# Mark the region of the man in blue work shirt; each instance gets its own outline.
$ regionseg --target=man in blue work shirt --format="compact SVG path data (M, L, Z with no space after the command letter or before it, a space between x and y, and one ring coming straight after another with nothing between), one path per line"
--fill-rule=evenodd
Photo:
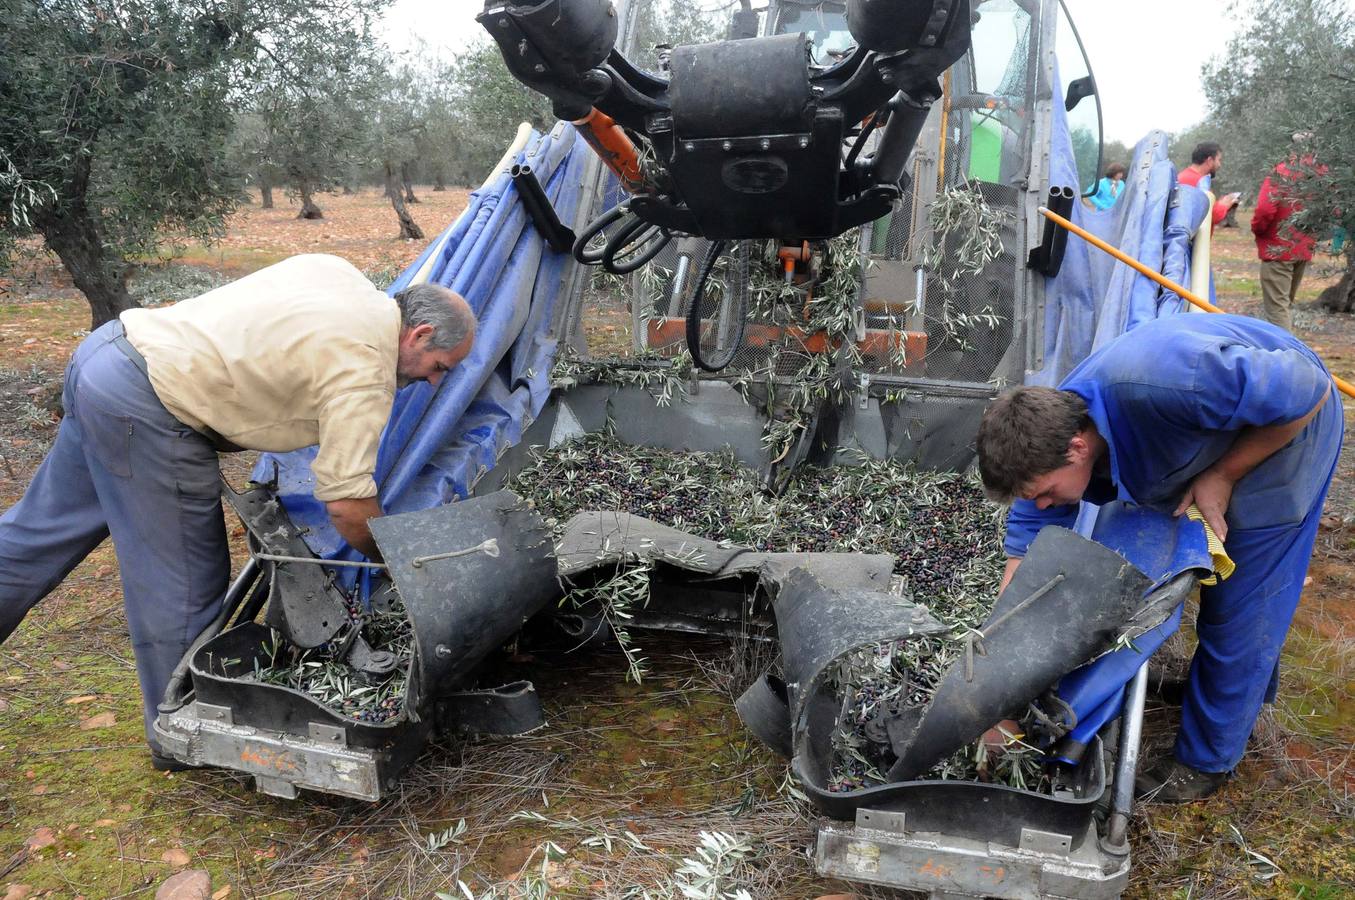
M1141 796L1172 803L1199 799L1217 791L1240 760L1262 704L1274 699L1280 651L1301 593L1323 505L1340 450L1344 421L1333 381L1318 357L1288 332L1248 316L1180 314L1143 323L1092 354L1066 377L1059 388L1021 387L997 399L986 412L977 438L980 472L989 497L1012 505L1007 526L1005 587L1040 527L1053 524L1072 527L1080 501L1102 503L1118 499L1181 515L1194 503L1220 538L1238 570L1227 580L1201 590L1197 646L1183 700L1181 726L1173 754L1140 775L1135 788Z

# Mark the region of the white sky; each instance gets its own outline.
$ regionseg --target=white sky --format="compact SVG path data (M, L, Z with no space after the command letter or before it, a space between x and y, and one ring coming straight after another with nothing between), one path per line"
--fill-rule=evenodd
M1200 82L1201 67L1209 57L1219 52L1238 25L1238 13L1229 11L1230 0L1065 0L1087 49L1100 91L1106 137L1132 145L1153 127L1178 132L1203 118L1207 106ZM484 6L483 0L395 0L386 18L386 36L394 49L410 48L418 38L437 48L454 51L483 32L473 18ZM708 9L713 0L693 0Z

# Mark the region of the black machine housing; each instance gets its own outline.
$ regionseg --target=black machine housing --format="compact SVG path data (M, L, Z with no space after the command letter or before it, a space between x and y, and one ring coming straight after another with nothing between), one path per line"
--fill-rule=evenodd
M641 219L670 231L717 239L779 239L785 243L829 238L885 214L899 194L907 160L932 104L942 95L937 77L969 48L970 0L847 0L847 22L857 45L828 67L814 64L803 32L674 47L667 78L642 70L615 49L618 16L609 0L527 3L488 1L478 20L495 39L512 74L524 84L551 99L557 117L578 122L597 109L652 146L657 164L647 175L643 189L630 200L630 210ZM864 148L876 130L878 139L869 153Z

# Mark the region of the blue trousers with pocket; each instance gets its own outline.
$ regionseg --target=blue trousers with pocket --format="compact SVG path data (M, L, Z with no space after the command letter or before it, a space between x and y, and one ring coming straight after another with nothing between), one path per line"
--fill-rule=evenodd
M114 341L123 331L117 320L99 327L80 344L66 370L63 398L65 413L55 442L21 500L0 517L0 642L8 638L29 611L108 536L112 537L120 569L126 614L142 694L147 738L152 739L151 725L171 673L190 644L218 613L229 577L230 562L222 512L216 450L206 438L179 422L160 402L146 376Z

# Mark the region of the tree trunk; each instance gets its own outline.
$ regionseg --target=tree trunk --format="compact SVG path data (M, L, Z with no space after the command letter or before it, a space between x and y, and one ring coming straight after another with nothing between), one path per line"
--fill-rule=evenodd
M1355 252L1346 252L1346 269L1338 283L1327 288L1316 299L1315 304L1334 312L1347 313L1355 312Z
M1219 227L1230 228L1235 228L1239 227L1236 217L1238 205L1230 207L1224 219L1221 223Z
M274 209L273 186L268 178L260 175L261 209Z
M77 288L84 293L91 308L91 330L115 318L123 311L138 307L126 289L127 267L123 260L111 258L84 197L88 176L88 162L83 158L72 181L75 196L66 200L58 210L47 208L34 217L34 225L43 236L47 247L58 255Z
M341 191L342 195L346 196L350 196L354 194L354 189L348 184L346 183L342 185Z
M432 190L435 192L442 192L446 190L445 177L440 169L434 176L434 184Z
M405 194L404 199L406 203L416 203L420 202L414 194L412 186L412 180L410 174L409 164L406 162L400 164L400 175Z
M424 239L425 235L413 219L406 207L402 194L401 185L397 179L394 169L388 162L385 166L386 182L386 193L392 204L400 224L400 231L399 238L404 239Z
M314 203L312 190L310 184L304 180L299 180L297 184L302 203L301 209L296 218L301 219L323 219L323 211Z

